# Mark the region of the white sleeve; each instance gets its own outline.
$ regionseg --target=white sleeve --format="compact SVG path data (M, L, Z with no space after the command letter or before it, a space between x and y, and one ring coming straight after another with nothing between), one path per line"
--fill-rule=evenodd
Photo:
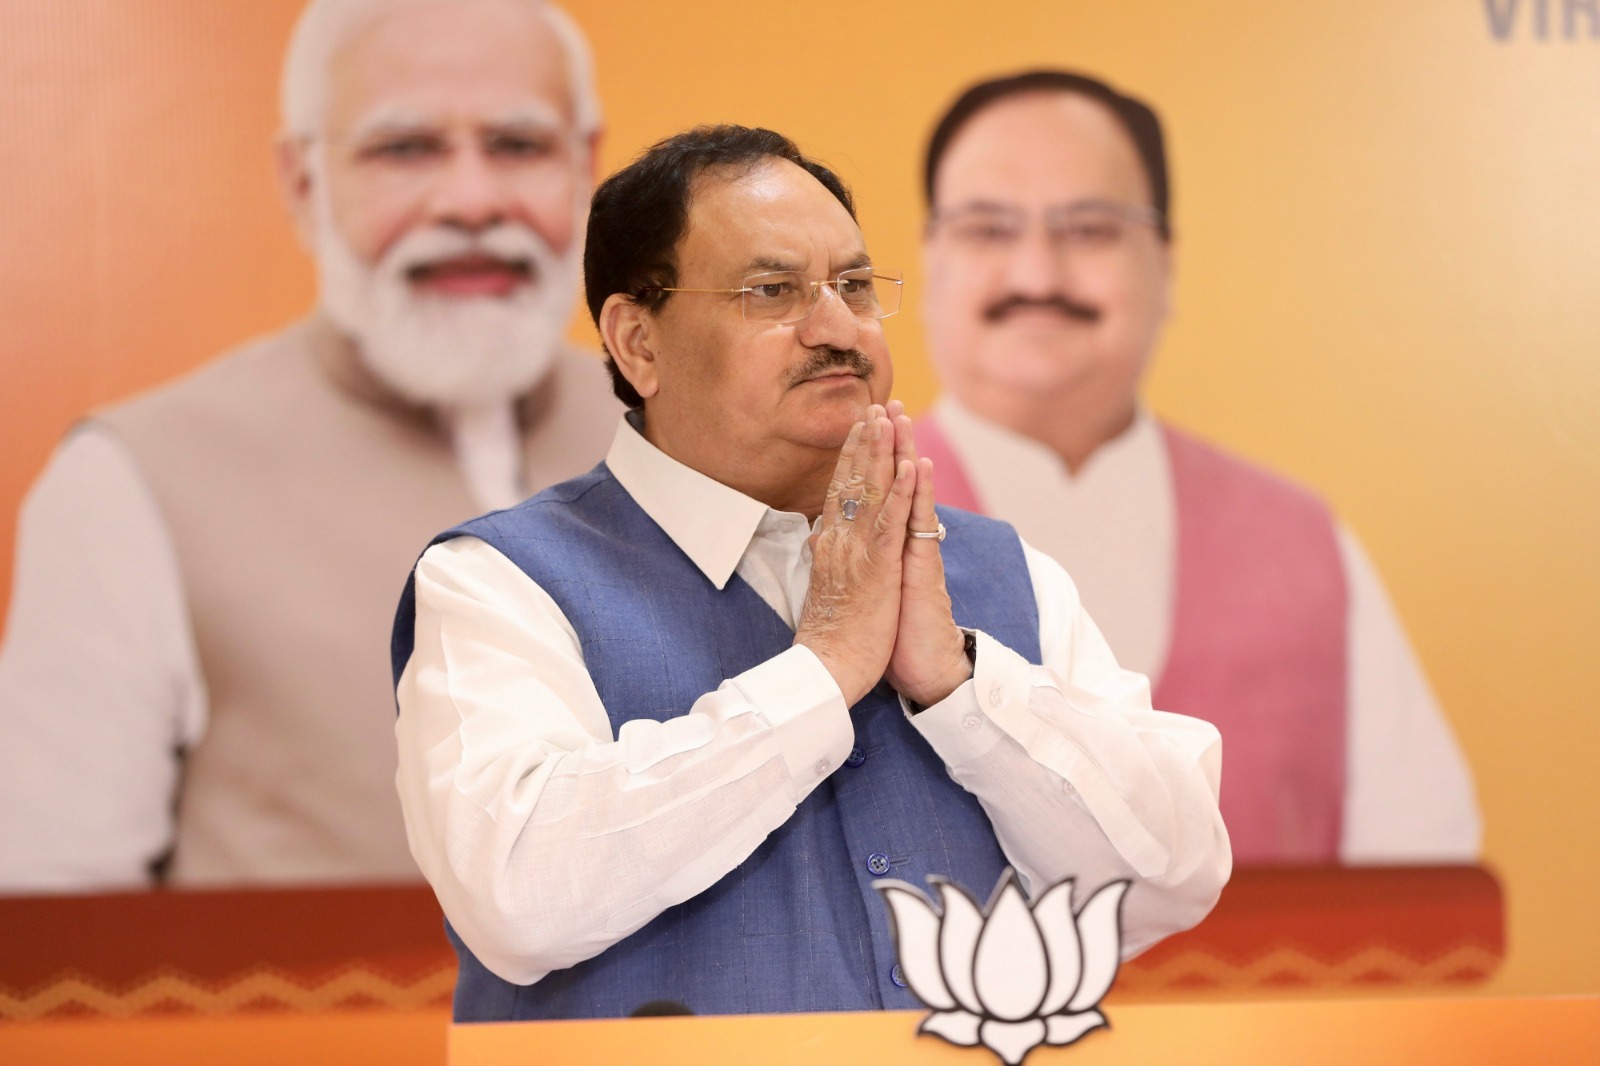
M171 847L180 750L196 741L205 725L206 703L174 549L159 510L126 450L111 434L89 425L67 437L27 496L19 516L14 585L0 665L0 892L50 892L148 885L151 864Z
M974 679L911 719L940 755L954 779L980 800L1008 857L1033 891L1070 877L1077 878L1076 906L1102 884L1122 877L1134 880L1123 906L1123 952L1130 956L1165 936L1197 924L1212 908L1231 872L1231 850L1218 807L1221 739L1215 727L1198 719L1151 710L1148 679L1119 667L1105 640L1082 607L1073 584L1059 563L1024 545L1040 618L1042 666L1034 667L1015 652L980 633Z
M412 852L458 934L485 966L508 981L525 984L600 953L668 908L708 888L743 861L849 753L854 733L841 692L811 651L798 645L726 682L668 721L632 720L614 734L568 621L549 595L490 545L465 536L430 548L415 568L415 645L397 688L398 788Z
M1475 862L1479 854L1481 826L1470 770L1416 658L1376 570L1354 535L1341 526L1338 537L1349 589L1347 781L1340 856L1345 865Z

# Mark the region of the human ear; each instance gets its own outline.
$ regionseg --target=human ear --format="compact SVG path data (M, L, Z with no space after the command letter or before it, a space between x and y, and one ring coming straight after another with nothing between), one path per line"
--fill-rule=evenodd
M642 398L648 399L659 390L657 353L653 337L654 320L651 312L631 297L621 293L614 293L603 303L598 322L603 345L614 361L622 375Z
M310 155L312 148L308 138L284 134L275 144L275 167L280 194L290 214L302 243L308 249L315 249L316 222L313 201L313 176Z
M588 186L592 189L600 177L600 151L604 133L604 129L597 129L588 135L586 142L586 150L588 173Z
M1176 287L1175 278L1177 268L1176 235L1168 237L1163 243L1160 254L1161 286L1161 308L1163 321L1170 319L1174 312Z

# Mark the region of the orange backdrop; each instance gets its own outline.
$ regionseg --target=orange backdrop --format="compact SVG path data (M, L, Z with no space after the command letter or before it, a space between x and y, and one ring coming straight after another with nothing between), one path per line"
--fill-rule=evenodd
M1160 413L1321 488L1367 542L1478 774L1489 860L1507 884L1510 956L1488 992L1600 991L1600 923L1588 908L1600 867L1600 786L1597 782L1600 594L1600 25L1581 8L1554 0L1541 38L1531 3L1437 0L1286 4L1272 0L996 0L884 0L835 8L705 0L660 5L574 0L568 6L593 39L609 120L602 164L611 169L653 139L699 121L773 125L837 166L856 189L877 260L907 269L914 303L891 327L902 396L917 409L934 395L916 311L919 149L938 110L970 79L1031 64L1073 65L1100 73L1155 103L1170 126L1179 235L1179 311L1154 370L1149 394ZM159 382L307 308L313 280L277 204L270 168L278 67L298 0L5 0L0 62L0 601L7 597L15 507L63 431L81 411Z

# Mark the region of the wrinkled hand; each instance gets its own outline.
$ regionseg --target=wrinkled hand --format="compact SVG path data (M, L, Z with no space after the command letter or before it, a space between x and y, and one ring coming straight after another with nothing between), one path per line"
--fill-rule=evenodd
M964 638L954 621L938 540L907 537L903 549L901 597L897 634L887 673L888 681L906 698L925 707L940 702L972 676L972 665L965 652ZM898 401L890 402L889 413L895 427L895 455L897 468L912 467L915 471L915 485L907 531L937 531L932 460L917 456L911 422Z
M797 624L795 643L810 647L837 682L848 706L857 702L884 676L895 648L903 600L902 570L916 475L915 465L898 454L895 426L882 406L871 405L865 421L852 428L829 485L818 529L811 537L813 560L808 593ZM858 500L855 520L844 519L842 506L845 500Z

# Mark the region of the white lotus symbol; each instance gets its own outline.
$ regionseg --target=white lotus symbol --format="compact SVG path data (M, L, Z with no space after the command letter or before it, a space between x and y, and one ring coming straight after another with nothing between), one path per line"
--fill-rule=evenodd
M960 1046L984 1045L1012 1066L1041 1044L1063 1046L1108 1023L1097 1007L1114 980L1120 961L1120 905L1129 882L1121 879L1101 887L1075 915L1071 909L1072 879L1051 887L1030 907L1008 868L983 912L962 888L942 879L930 878L940 894L942 908L937 908L919 890L901 881L874 881L891 912L901 969L910 990L933 1011L921 1023L918 1033L930 1033Z

